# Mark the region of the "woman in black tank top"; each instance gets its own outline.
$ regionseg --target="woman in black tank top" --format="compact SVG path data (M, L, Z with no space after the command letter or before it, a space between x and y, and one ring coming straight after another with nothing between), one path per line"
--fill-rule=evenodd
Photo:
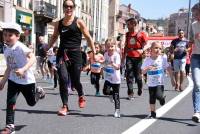
M58 53L57 58L57 70L58 70L60 94L63 105L61 109L58 111L58 115L65 116L68 112L68 88L69 83L66 82L70 80L68 79L70 78L72 86L77 90L79 96L78 103L80 108L84 108L85 106L85 99L82 87L82 85L80 82L80 76L82 65L81 66L82 60L82 58L80 49L81 45L82 35L83 34L89 45L94 53L96 53L93 41L85 24L82 20L74 16L75 3L74 0L64 0L63 4L63 8L65 16L64 18L57 22L56 23L54 28L54 32L52 36L49 44L49 48L54 46L53 45L57 39L59 35L60 37L60 44Z

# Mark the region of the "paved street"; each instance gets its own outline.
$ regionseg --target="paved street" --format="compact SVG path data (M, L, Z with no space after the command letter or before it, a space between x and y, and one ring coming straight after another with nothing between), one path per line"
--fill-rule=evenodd
M26 104L25 100L21 94L19 97L17 103L16 115L15 120L16 130L16 134L122 134L129 134L127 130L131 127L137 124L141 121L148 122L142 119L146 118L149 113L148 95L148 91L146 87L141 97L135 96L135 99L132 101L126 99L127 95L126 96L127 89L125 81L122 82L120 92L121 100L121 118L113 118L114 108L114 104L109 101L108 97L103 95L99 97L94 96L95 92L94 87L90 84L89 77L84 72L81 78L83 85L84 90L87 98L87 104L86 108L82 109L79 108L77 103L78 99L76 92L69 96L69 102L70 114L63 117L57 116L57 111L61 105L61 102L58 89L52 91L50 84L44 81L38 79L38 85L45 87L46 95L45 99L40 101L36 106L30 107ZM189 134L187 133L195 134L199 134L200 130L200 124L196 124L191 121L191 117L193 113L191 95L191 91L186 96L166 113L149 125L147 128L146 125L147 124L137 125L146 129L141 133L146 134ZM5 89L0 92L0 126L1 130L5 124L6 93ZM171 100L185 92L179 93L174 91L169 82L168 77L166 81L165 92L167 102L170 102ZM185 80L184 87L187 87L189 84L188 80ZM101 89L103 85L103 80L101 80ZM136 131L131 131L132 134L136 133ZM159 103L158 103L157 108L160 108ZM163 111L162 107L159 113Z

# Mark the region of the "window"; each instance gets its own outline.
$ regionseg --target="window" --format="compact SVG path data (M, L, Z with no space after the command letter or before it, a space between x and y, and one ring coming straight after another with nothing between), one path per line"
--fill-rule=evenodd
M17 6L22 6L22 0L17 0Z
M33 10L31 9L33 9L32 5L33 7L32 3L33 5L32 0L29 0L29 4L28 2L29 9Z

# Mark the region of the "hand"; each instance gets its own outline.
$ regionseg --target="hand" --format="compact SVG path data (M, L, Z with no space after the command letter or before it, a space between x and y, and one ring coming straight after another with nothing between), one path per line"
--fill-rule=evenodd
M150 66L149 65L148 70L156 70L158 68L154 66Z
M141 54L143 54L143 49L137 49L137 51Z
M17 76L22 77L24 76L24 72L25 72L23 68L18 68L20 69L16 69L15 72Z

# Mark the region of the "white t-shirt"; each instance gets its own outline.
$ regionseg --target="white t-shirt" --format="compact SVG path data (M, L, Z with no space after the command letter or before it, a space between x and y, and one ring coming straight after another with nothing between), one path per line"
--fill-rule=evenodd
M105 76L105 80L106 80L113 84L120 84L121 82L120 70L119 69L117 70L113 67L108 65L112 62L110 61L112 61L116 64L120 65L120 56L118 52L113 52L115 53L111 56L108 55L108 53L107 51L104 55L105 62L104 71L105 75L103 76Z
M47 52L48 56L48 60L51 61L51 59L54 55L53 48L52 46Z
M192 54L200 54L200 22L198 21L196 21L192 23L192 34L194 41L194 46L192 50Z
M56 63L56 56L54 55L49 59L50 63L52 63L55 67Z
M27 63L28 62L27 55L29 53L33 51L30 49L22 43L18 41L18 42L11 47L9 47L7 46L4 52L4 55L6 59L7 65L8 66L11 68L11 72L8 79L18 84L23 84L23 85L35 83L36 82L35 79L34 74L32 69L30 68L26 71L23 77L20 77L16 75L15 71L16 69L24 67Z
M147 71L147 83L149 87L154 87L158 85L164 85L164 71L169 65L167 61L167 58L163 56L158 56L157 59L153 60L151 57L147 57L145 58L143 63L141 67L141 69L143 69L148 66L153 66L157 68L155 70L151 70Z

